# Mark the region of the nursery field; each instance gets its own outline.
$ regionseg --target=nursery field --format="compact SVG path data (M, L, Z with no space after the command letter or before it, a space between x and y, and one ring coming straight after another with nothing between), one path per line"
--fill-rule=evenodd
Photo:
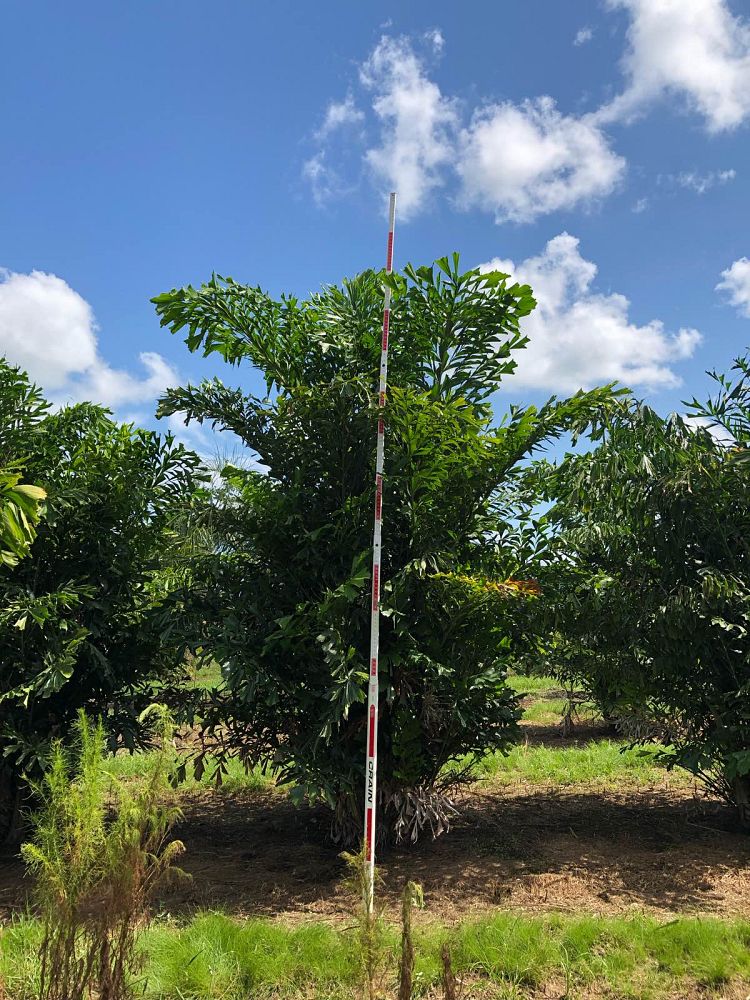
M710 396L687 403L687 415L663 415L613 382L495 414L493 402L528 340L521 324L537 304L531 288L501 271L462 270L458 253L396 275L368 270L302 300L218 276L153 297L158 322L196 354L248 370L267 385L263 398L212 377L164 389L156 414L239 443L230 455L199 456L174 436L125 424L93 402L59 407L23 371L0 358L0 562L3 683L0 698L0 844L24 843L0 852L0 1000L305 1000L503 997L750 997L750 548L750 356L710 376ZM342 854L362 837L363 764L368 776L368 833L420 841L377 851L376 912L365 854ZM372 391L389 337L395 344L388 383ZM522 676L543 664L578 690L564 690L554 678ZM244 771L240 761L273 762L278 772ZM379 564L382 511L387 550Z
M395 922L403 886L410 878L424 886L425 908L416 915L418 984L426 996L438 977L439 944L446 936L452 941L457 971L465 978L463 997L748 997L750 988L750 840L737 832L732 811L698 790L685 772L668 772L654 762L652 749L624 749L583 704L570 735L564 736L560 725L566 702L555 680L514 678L517 689L525 692L524 740L506 756L489 757L456 804L460 812L449 835L385 853L380 870L387 918ZM235 769L221 789L192 781L176 792L185 815L175 832L186 845L183 867L192 877L160 895L145 943L149 956L142 987L146 996L168 998L351 997L356 977L351 930L353 906L338 849L326 841L326 815L321 810L294 807L268 777ZM19 860L7 853L0 874L0 904L7 926L2 969L11 997L23 998L35 963L36 926L28 918L28 889ZM138 756L113 760L112 769L129 774L139 770Z

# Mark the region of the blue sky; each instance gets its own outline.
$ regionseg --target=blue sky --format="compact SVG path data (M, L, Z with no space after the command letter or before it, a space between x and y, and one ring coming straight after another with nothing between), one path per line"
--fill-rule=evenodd
M94 396L121 416L148 422L164 385L221 371L160 330L148 298L166 288L207 279L213 270L269 289L302 294L373 264L382 265L385 193L393 185L400 193L395 263L425 262L457 249L467 266L496 261L536 286L541 307L526 329L533 341L507 388L508 401L525 402L619 377L663 411L707 390L706 368L725 368L750 340L750 6L735 0L535 0L460 5L443 3L322 4L132 0L126 5L5 0L0 41L0 91L3 103L0 174L0 352L26 367L56 400Z

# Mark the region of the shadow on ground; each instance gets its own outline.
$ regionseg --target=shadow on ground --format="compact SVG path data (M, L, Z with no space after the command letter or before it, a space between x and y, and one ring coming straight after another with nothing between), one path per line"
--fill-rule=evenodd
M663 789L616 791L608 789L501 788L478 784L460 802L461 815L450 834L414 847L389 851L380 860L386 898L393 906L406 879L422 882L430 912L446 921L502 906L537 911L561 910L613 914L641 908L666 914L695 911L750 916L750 838L735 831L732 811L715 802L699 800L685 790ZM239 914L337 918L346 916L347 906L341 885L344 867L337 848L326 842L328 823L325 811L293 807L283 792L273 791L232 795L207 790L184 797L185 817L177 832L187 847L183 865L193 879L165 893L158 906L176 916L202 908L220 907ZM0 915L24 908L28 891L19 860L11 854L0 858Z

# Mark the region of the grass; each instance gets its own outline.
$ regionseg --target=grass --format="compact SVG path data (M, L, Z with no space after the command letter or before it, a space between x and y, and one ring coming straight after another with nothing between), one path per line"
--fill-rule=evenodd
M654 760L654 756L661 748L655 745L630 750L620 742L602 739L580 747L515 746L506 754L496 753L484 758L477 766L478 776L505 784L557 785L564 786L587 784L605 785L626 783L642 785L665 784L689 784L692 779L685 772L669 772Z
M510 675L507 679L507 683L512 689L518 693L531 694L539 695L549 691L560 691L563 687L560 681L555 678L550 676L524 675Z
M556 984L555 995L573 997L594 993L649 1000L694 994L710 997L728 983L750 986L750 921L682 918L664 924L643 915L625 918L533 916L499 912L492 916L448 929L438 924L425 924L416 932L416 993L423 996L438 980L440 946L450 940L456 973L493 989L492 996L526 996L528 990ZM182 927L165 922L152 925L144 937L146 965L135 992L146 1000L259 1000L271 997L293 1000L342 1000L354 996L359 978L353 933L314 922L293 927L266 920L236 921L221 913L206 913ZM9 925L0 941L0 972L11 1000L30 1000L34 996L35 952L39 937L38 926L28 919ZM398 937L393 929L387 944L395 952Z
M568 704L567 699L547 698L541 698L531 702L524 710L523 721L543 725L557 726L561 724L563 716ZM584 702L576 706L576 711L573 718L574 725L583 724L590 724L600 718L593 703Z
M539 723L559 723L561 719L567 703L565 699L557 698L545 699L541 698L534 701L525 708L523 716L524 721Z
M415 996L428 996L440 979L440 949L445 939L451 942L455 972L472 984L464 996L510 1000L542 992L563 998L606 996L645 1000L721 996L734 987L750 994L750 921L687 917L664 923L647 916L612 917L522 914L497 911L493 915L448 928L436 922L424 922L416 931ZM292 927L263 918L240 922L222 913L203 913L183 925L168 918L157 921L143 934L145 968L134 987L135 994L148 1000L341 1000L356 996L361 978L353 932L313 922ZM478 775L501 784L627 786L688 783L692 778L681 772L669 773L653 759L660 747L628 749L618 741L602 740L583 746L558 747L517 745L506 755L492 754L477 767ZM37 996L39 924L25 918L0 929L0 996L12 1000L31 1000ZM561 689L556 678L515 676L508 680L515 690L530 694L524 720L552 726L560 721L566 702L553 694ZM246 774L239 761L230 761L223 791L259 790L273 784L273 777L254 770ZM120 755L107 761L108 770L123 777L140 773L145 763L142 755ZM190 774L181 788L188 791L211 786L211 766L198 782ZM217 669L196 675L195 684L209 687L219 679ZM391 928L386 936L394 970L398 945L397 932Z
M213 661L211 663L190 671L190 680L188 686L195 689L210 690L219 686L223 680L220 663Z
M227 772L218 791L230 794L242 791L255 791L273 786L273 776L270 771L265 773L259 768L254 768L246 772L241 762L236 759L230 759L227 763ZM107 771L118 777L128 777L138 775L144 771L150 755L149 753L137 753L133 754L120 754L107 760ZM206 768L200 780L196 780L189 766L185 780L179 785L180 790L194 791L200 788L216 787L212 777L214 772L214 762L209 755L206 764Z

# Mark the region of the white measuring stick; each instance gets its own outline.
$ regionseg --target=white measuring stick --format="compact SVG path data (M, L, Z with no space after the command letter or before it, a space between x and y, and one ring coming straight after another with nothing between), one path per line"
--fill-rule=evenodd
M371 913L374 905L374 881L377 793L377 747L379 680L379 637L381 566L382 493L384 458L384 427L383 412L386 400L391 290L387 286L385 291L379 383L379 412L377 440L375 486L376 486L373 543L370 660L368 693L365 793L364 849L367 875L366 888L367 893L366 904ZM390 194L389 209L389 227L386 260L386 274L392 273L396 196L395 192Z

